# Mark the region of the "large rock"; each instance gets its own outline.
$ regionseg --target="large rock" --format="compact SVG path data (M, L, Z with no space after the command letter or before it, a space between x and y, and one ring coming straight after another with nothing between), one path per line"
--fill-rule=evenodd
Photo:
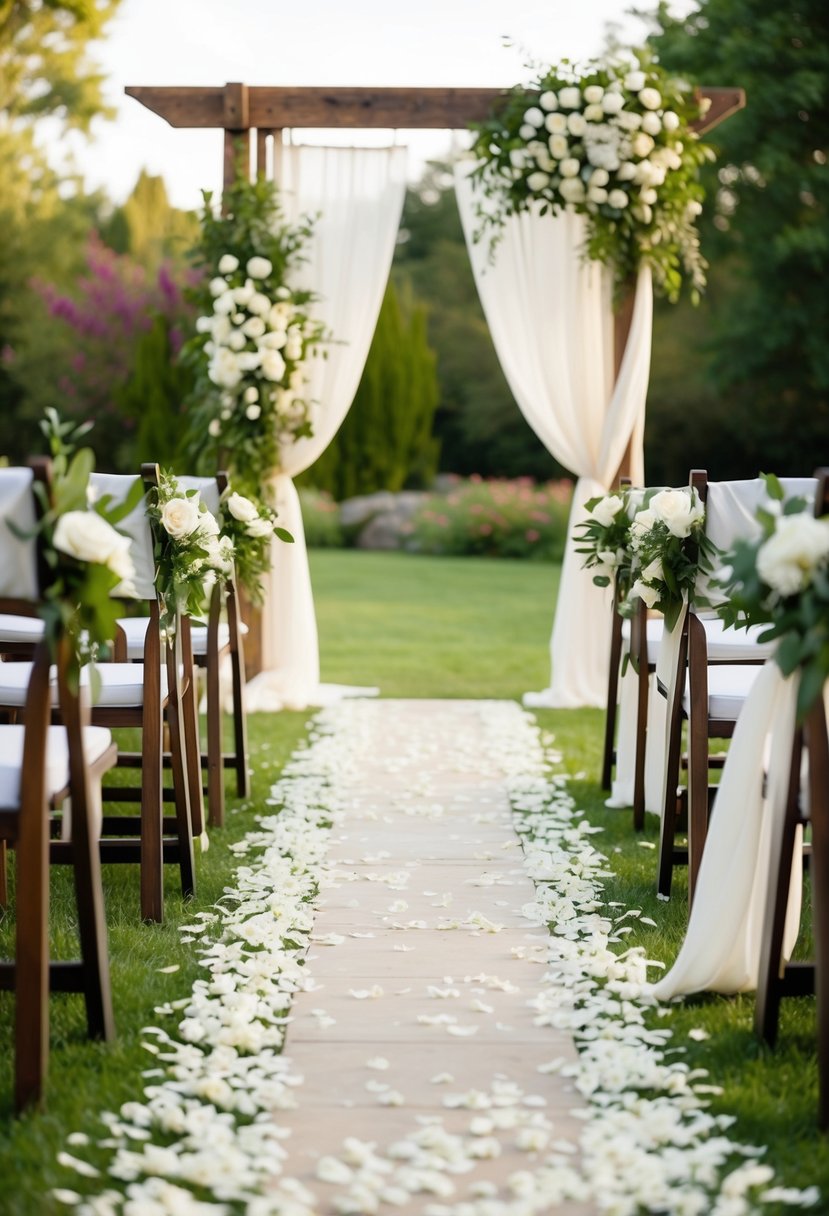
M389 496L392 500L392 507L374 515L360 532L356 541L357 548L371 550L395 550L403 547L408 538L408 534L401 532L402 525L408 523L426 496L422 491L408 491Z
M365 523L380 513L390 511L395 508L396 496L390 492L378 492L373 494L354 497L343 502L340 506L340 522L343 527L349 529L357 527Z

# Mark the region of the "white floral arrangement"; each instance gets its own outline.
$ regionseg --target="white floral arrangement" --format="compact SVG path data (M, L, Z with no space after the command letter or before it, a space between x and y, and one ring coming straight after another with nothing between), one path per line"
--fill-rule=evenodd
M155 526L155 555L157 567L157 584L162 605L161 626L168 635L174 632L178 613L196 617L202 612L207 592L217 577L227 577L233 572L234 550L232 538L221 534L219 522L200 498L198 490L185 490L172 473L161 471L158 485L149 492L147 507L148 513Z
M706 263L702 256L696 225L704 193L699 181L699 166L714 154L700 142L692 126L706 109L687 82L677 80L653 63L588 63L581 73L568 62L545 70L527 86L516 86L493 117L478 125L472 153L480 162L474 174L487 200L478 208L483 232L492 227L494 241L508 216L535 208L554 214L568 207L587 216L587 256L612 266L618 283L627 281L644 262L652 267L656 286L672 301L678 298L683 278L688 278L695 301L704 287Z
M577 525L578 531L576 552L583 555L582 567L594 570L593 581L596 585L605 587L615 582L618 592L624 593L630 570L630 530L631 524L627 494L623 491L590 499L585 505L586 517Z
M293 543L293 537L288 531L278 526L276 513L265 503L258 499L242 495L228 488L222 496L221 505L222 535L232 543L236 574L254 604L260 603L263 597L263 579L271 567L271 544L274 537L284 542Z
M737 626L768 625L760 641L779 641L774 656L785 676L799 671L798 711L803 716L821 693L829 674L829 517L817 519L803 498L785 500L783 488L776 476L765 475L770 502L756 514L761 530L757 541L740 541L724 556L725 570L719 580L726 588L727 600L719 612L727 624Z
M626 603L632 610L637 600L663 613L667 630L673 630L684 604L694 599L699 575L710 571L713 546L705 535L705 509L697 490L691 487L665 489L654 494L634 516L630 526L631 580Z
M205 194L201 242L194 255L206 278L195 294L201 312L196 321L196 335L183 346L182 359L192 370L195 381L186 406L190 419L189 459L205 472L227 467L238 484L255 493L280 465L280 449L312 434L316 405L309 395L309 359L320 354L327 335L323 325L310 314L316 299L312 292L295 287L295 272L311 234L310 219L291 226L283 218L276 188L272 182L238 180L224 194L225 214L216 217Z

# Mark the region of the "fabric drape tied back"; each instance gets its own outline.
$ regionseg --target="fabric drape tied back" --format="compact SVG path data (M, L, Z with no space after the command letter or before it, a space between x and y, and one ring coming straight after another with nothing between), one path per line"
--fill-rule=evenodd
M609 651L610 594L595 586L574 550L572 528L583 516L584 501L607 490L631 442L633 483L643 482L643 430L651 350L652 290L650 270L644 267L638 274L631 329L619 373L614 385L614 324L611 271L584 256L585 224L583 217L568 210L554 217L533 211L509 218L491 261L487 239L475 243L477 196L470 176L473 166L466 161L456 167L456 194L478 291L502 369L524 417L553 457L577 476L551 646L552 674L550 688L526 698L527 705L562 707L605 704Z
M405 192L407 153L405 148L337 148L290 146L279 150L275 166L287 219L294 221L306 213L316 217L307 258L296 273L297 285L314 291L320 298L316 313L334 337L325 357L311 360L309 396L320 404L314 420L314 435L283 448L273 484L279 513L279 523L294 535L294 545L274 541L272 570L267 585L262 627L263 671L248 685L249 710L274 710L322 704L350 690L320 687L318 636L300 505L292 479L311 465L330 443L353 401L371 343L392 260Z

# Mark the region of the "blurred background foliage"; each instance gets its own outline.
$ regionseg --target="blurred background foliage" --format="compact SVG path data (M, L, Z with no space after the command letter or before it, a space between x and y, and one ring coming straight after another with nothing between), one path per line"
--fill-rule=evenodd
M823 0L704 0L687 16L672 19L664 5L652 15L651 45L667 68L707 83L743 85L748 107L710 134L720 158L708 171L709 202L703 224L703 246L711 263L709 289L700 306L657 304L646 438L646 474L653 483L682 483L691 465L707 467L712 477L754 476L759 469L800 473L829 458L829 407L827 154L829 141L829 12ZM93 45L117 9L118 0L2 0L0 12L0 454L19 460L37 448L36 420L47 403L97 422L94 435L102 464L130 470L143 458L174 459L187 381L174 356L194 317L187 299L187 251L197 232L197 218L170 206L162 180L139 170L133 194L121 205L86 190L69 165L48 164L37 139L41 123L84 132L95 115L105 113ZM375 339L355 404L333 446L303 480L336 496L429 485L436 470L498 478L528 476L543 482L563 474L523 421L500 371L474 287L447 165L433 163L408 193L395 260Z

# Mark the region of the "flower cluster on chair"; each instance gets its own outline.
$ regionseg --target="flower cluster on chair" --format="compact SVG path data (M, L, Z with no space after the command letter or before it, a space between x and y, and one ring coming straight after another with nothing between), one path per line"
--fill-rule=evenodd
M232 544L237 576L254 604L261 603L264 591L263 580L271 566L270 551L271 541L274 536L285 542L293 543L293 535L276 524L276 513L265 503L249 498L229 489L222 495L221 506L222 537Z
M477 135L472 152L481 162L474 173L487 199L478 209L483 231L493 227L495 239L507 216L536 207L554 214L569 207L587 216L587 256L612 265L618 282L624 282L643 262L652 265L657 286L672 300L677 299L684 274L689 278L695 299L704 286L706 264L701 254L696 226L703 194L698 178L700 164L713 153L700 143L691 125L704 111L688 83L673 78L653 63L589 63L581 74L568 62L544 70L526 86L516 86L493 117L475 126Z
M765 475L769 503L758 511L759 535L755 541L739 541L724 557L725 567L719 580L728 598L720 613L727 624L736 626L769 625L759 639L765 641L780 640L774 656L785 676L799 670L798 713L805 714L820 694L829 675L829 517L815 519L811 504L798 497L785 500L783 489L775 475Z

